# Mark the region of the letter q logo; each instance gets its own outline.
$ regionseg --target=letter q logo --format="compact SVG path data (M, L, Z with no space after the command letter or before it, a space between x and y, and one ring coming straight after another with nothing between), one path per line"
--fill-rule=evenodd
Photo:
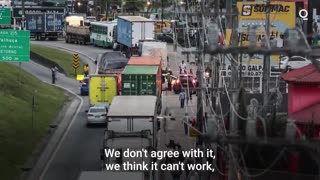
M242 8L242 16L251 16L252 12L252 6L250 5L243 5Z
M299 9L299 15L301 19L302 17L302 20L308 20L308 11L305 9L301 9L300 11Z

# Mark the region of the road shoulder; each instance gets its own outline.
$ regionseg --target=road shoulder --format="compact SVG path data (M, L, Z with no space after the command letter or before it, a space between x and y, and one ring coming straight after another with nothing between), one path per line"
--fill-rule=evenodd
M47 135L43 139L36 148L26 165L31 169L29 173L24 173L24 179L31 180L39 179L43 170L45 169L46 165L50 158L53 154L67 129L73 118L76 114L77 110L81 104L81 100L74 95L68 92L65 93L69 96L69 101L65 103L61 111L57 115L54 121L49 126Z

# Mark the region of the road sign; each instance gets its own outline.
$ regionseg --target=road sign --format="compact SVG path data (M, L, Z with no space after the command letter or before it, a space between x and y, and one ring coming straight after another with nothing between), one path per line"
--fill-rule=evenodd
M74 54L73 57L73 68L76 69L79 67L79 55L78 54Z
M9 30L5 29L7 30L0 30L0 61L21 62L29 62L30 58L30 31L26 30L18 30L20 31L14 30Z
M11 25L11 8L4 7L0 7L0 25Z

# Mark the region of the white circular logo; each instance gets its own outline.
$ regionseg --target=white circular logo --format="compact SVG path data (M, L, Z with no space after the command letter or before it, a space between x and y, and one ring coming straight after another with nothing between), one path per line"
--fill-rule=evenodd
M305 9L301 9L299 12L300 19L301 18L304 20L308 20L307 16L308 18L308 11Z

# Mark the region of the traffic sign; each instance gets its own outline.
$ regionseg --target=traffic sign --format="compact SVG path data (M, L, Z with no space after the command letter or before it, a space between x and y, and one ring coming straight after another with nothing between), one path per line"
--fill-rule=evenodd
M76 69L79 67L79 55L78 54L74 54L73 57L73 68Z
M11 8L4 7L0 7L0 25L11 25Z
M29 62L30 58L30 31L26 30L10 30L4 29L6 30L0 30L0 61L21 62Z

